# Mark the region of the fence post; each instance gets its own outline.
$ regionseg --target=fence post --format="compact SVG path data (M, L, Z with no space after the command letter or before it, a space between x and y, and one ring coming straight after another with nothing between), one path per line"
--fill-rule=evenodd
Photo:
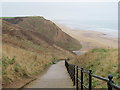
M73 79L73 84L75 87L75 66L74 64L74 69L73 76L74 74Z
M66 65L66 59L65 61L65 67Z
M81 90L83 90L83 70L85 69L81 68Z
M112 78L114 77L112 75L108 75L108 78L109 80L107 84L108 84L108 90L112 90L112 87L110 83L113 83Z
M76 66L76 90L78 90L78 66Z
M92 90L92 76L91 73L92 75L92 70L90 68L89 70L89 90Z

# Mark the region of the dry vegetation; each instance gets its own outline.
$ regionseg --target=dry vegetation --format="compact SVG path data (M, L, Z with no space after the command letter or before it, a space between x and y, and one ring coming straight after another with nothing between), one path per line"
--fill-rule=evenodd
M3 20L2 23L3 23L2 30L3 31L2 38L3 45L2 46L3 51L2 52L2 61L3 71L2 73L4 86L13 82L17 80L21 80L24 78L30 78L38 74L50 65L51 65L54 60L59 60L64 59L69 57L70 58L74 57L74 54L73 54L67 50L66 49L68 48L63 48L52 41L47 37L43 34L37 32L39 31L35 30L28 30L31 28L27 28L29 29L19 26L21 25L16 25ZM68 39L70 38L70 40L75 40L73 39L62 32L61 36L62 34L66 35L68 38ZM36 28L38 27L39 29L40 22L38 25L36 22L37 26L33 26ZM49 28L51 28L53 26L49 24ZM73 46L69 46L71 49L72 47L75 48ZM20 19L15 19L17 23L17 20L20 21L18 20ZM65 41L68 43L71 43L67 41ZM63 44L63 42L59 42L62 44ZM27 27L27 23L28 23L27 21L26 25ZM52 30L48 32L52 32ZM43 26L41 29L44 28ZM46 30L47 32L47 29L43 29ZM49 34L47 33L46 33L47 35ZM54 32L54 27L53 30ZM33 18L32 20L34 20ZM47 20L45 21L47 22ZM30 22L32 22L31 20ZM42 21L41 23L43 23ZM25 24L24 22L23 24ZM47 25L47 23L45 24Z
M49 20L46 20L45 18L38 16L34 16L36 17L20 17L5 19L4 20L14 25L22 28L26 30L23 31L27 30L32 32L33 35L33 33L38 36L39 36L44 40L48 42L50 44L55 44L60 47L68 50L77 50L81 48L81 46L79 42L80 41L78 41L62 31L56 24Z
M61 56L63 56L62 53L57 53L60 55L56 55L56 54L51 52L50 54L50 52L45 54L41 53L41 54L34 52L29 51L19 48L13 47L9 45L5 44L3 44L3 56L2 60L3 64L3 83L6 84L4 83L9 83L15 81L17 79L28 78L32 76L33 75L40 73L45 68L49 65L52 64L52 60L54 60L54 58L58 59L62 58L66 58Z
M85 70L92 69L93 74L99 75L100 76L108 78L106 77L110 74L111 74L115 77L112 79L116 82L115 83L119 85L120 83L120 72L118 70L118 49L113 49L97 48L99 49L95 48L97 49L93 49L86 53L80 56L79 56L75 59L70 62L84 68ZM105 82L103 82L97 79L93 79L93 86L96 87L104 87L104 89L107 85L106 86Z

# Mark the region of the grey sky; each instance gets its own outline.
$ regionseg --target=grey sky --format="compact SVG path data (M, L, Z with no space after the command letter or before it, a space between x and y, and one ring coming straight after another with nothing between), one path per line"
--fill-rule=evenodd
M119 2L119 0L1 0L0 2Z
M93 2L76 2L72 3L66 2L68 3L62 2L32 2L33 3L27 2L5 2L7 3L2 3L2 11L3 16L30 16L43 16L48 19L53 20L55 19L60 20L67 20L71 19L80 20L118 20L118 6L117 2L101 2L97 3Z

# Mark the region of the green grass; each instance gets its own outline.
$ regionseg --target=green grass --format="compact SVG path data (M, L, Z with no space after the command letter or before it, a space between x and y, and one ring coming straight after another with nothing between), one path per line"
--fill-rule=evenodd
M3 70L2 71L3 83L10 83L16 79L18 79L24 77L25 78L26 77L27 78L32 75L34 75L40 73L43 69L38 68L35 70L33 69L34 67L34 65L37 65L33 63L29 64L29 66L26 64L26 66L23 66L17 62L17 59L15 57L11 58L10 58L3 56L2 61L2 68ZM44 64L43 66L44 70L46 68L52 64L53 63L47 63L49 64ZM31 69L33 70L29 70L25 67L29 67L29 69Z
M15 76L14 74L18 74L16 76L19 74L19 75L23 75L23 73L27 72L21 67L23 66L18 65L20 64L16 62L16 58L15 57L11 58L10 58L3 56L2 59L2 70L3 68L2 72L3 78L3 82L8 82L8 83L12 81L12 79L9 75L9 72L16 72L12 75ZM9 68L12 67L12 70L8 72L7 69ZM22 72L21 73L21 71L22 71ZM26 75L27 75L27 74L26 73ZM16 77L16 78L17 78L18 77Z
M6 19L9 18L7 19L12 18L16 18L14 17L0 17L1 18Z
M71 63L75 64L81 67L85 67L84 68L86 71L90 69L92 69L92 73L99 76L107 78L109 74L112 74L113 75L113 79L116 84L119 84L120 82L120 74L118 70L118 50L116 49L99 48L94 48L96 49L93 49L80 56L79 56L75 59L71 60ZM106 83L96 79L94 79L93 82L93 87L101 88L102 87L107 87Z
M109 49L100 48L96 48L92 50L93 53L97 52L101 53L99 52L104 53L109 51Z
M7 58L9 57L4 57L3 55L2 60L2 64L5 69L8 65L11 65L15 63L15 57L14 57L11 59Z

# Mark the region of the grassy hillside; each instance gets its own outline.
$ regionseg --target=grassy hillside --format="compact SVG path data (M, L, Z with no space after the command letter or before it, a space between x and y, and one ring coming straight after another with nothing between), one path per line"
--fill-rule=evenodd
M2 64L3 68L2 73L4 86L5 85L9 84L17 80L19 81L20 80L24 78L28 78L32 77L37 74L44 70L44 68L45 68L51 64L53 60L59 60L61 59L74 57L74 54L56 45L43 35L42 34L37 32L37 31L26 29L17 25L15 25L3 20L2 23L2 33L3 31L2 38L3 45L2 50Z
M68 50L77 50L81 48L81 46L79 42L75 39L65 33L56 25L51 21L39 16L34 16L36 17L32 16L34 17L23 17L9 18L3 19L10 23L16 25L25 29L28 30L36 32L36 33L41 35L46 41L47 39L47 43L48 41L52 44L55 44L60 47Z
M92 69L92 72L97 75L104 77L108 78L106 77L110 74L112 74L114 76L113 80L117 83L115 84L119 84L120 86L120 72L118 70L118 50L116 49L109 49L101 48L97 49L93 49L86 53L80 56L79 56L75 59L70 62L84 68L85 70ZM93 86L96 87L106 87L106 86L105 82L101 82L103 81L97 79L93 79Z

